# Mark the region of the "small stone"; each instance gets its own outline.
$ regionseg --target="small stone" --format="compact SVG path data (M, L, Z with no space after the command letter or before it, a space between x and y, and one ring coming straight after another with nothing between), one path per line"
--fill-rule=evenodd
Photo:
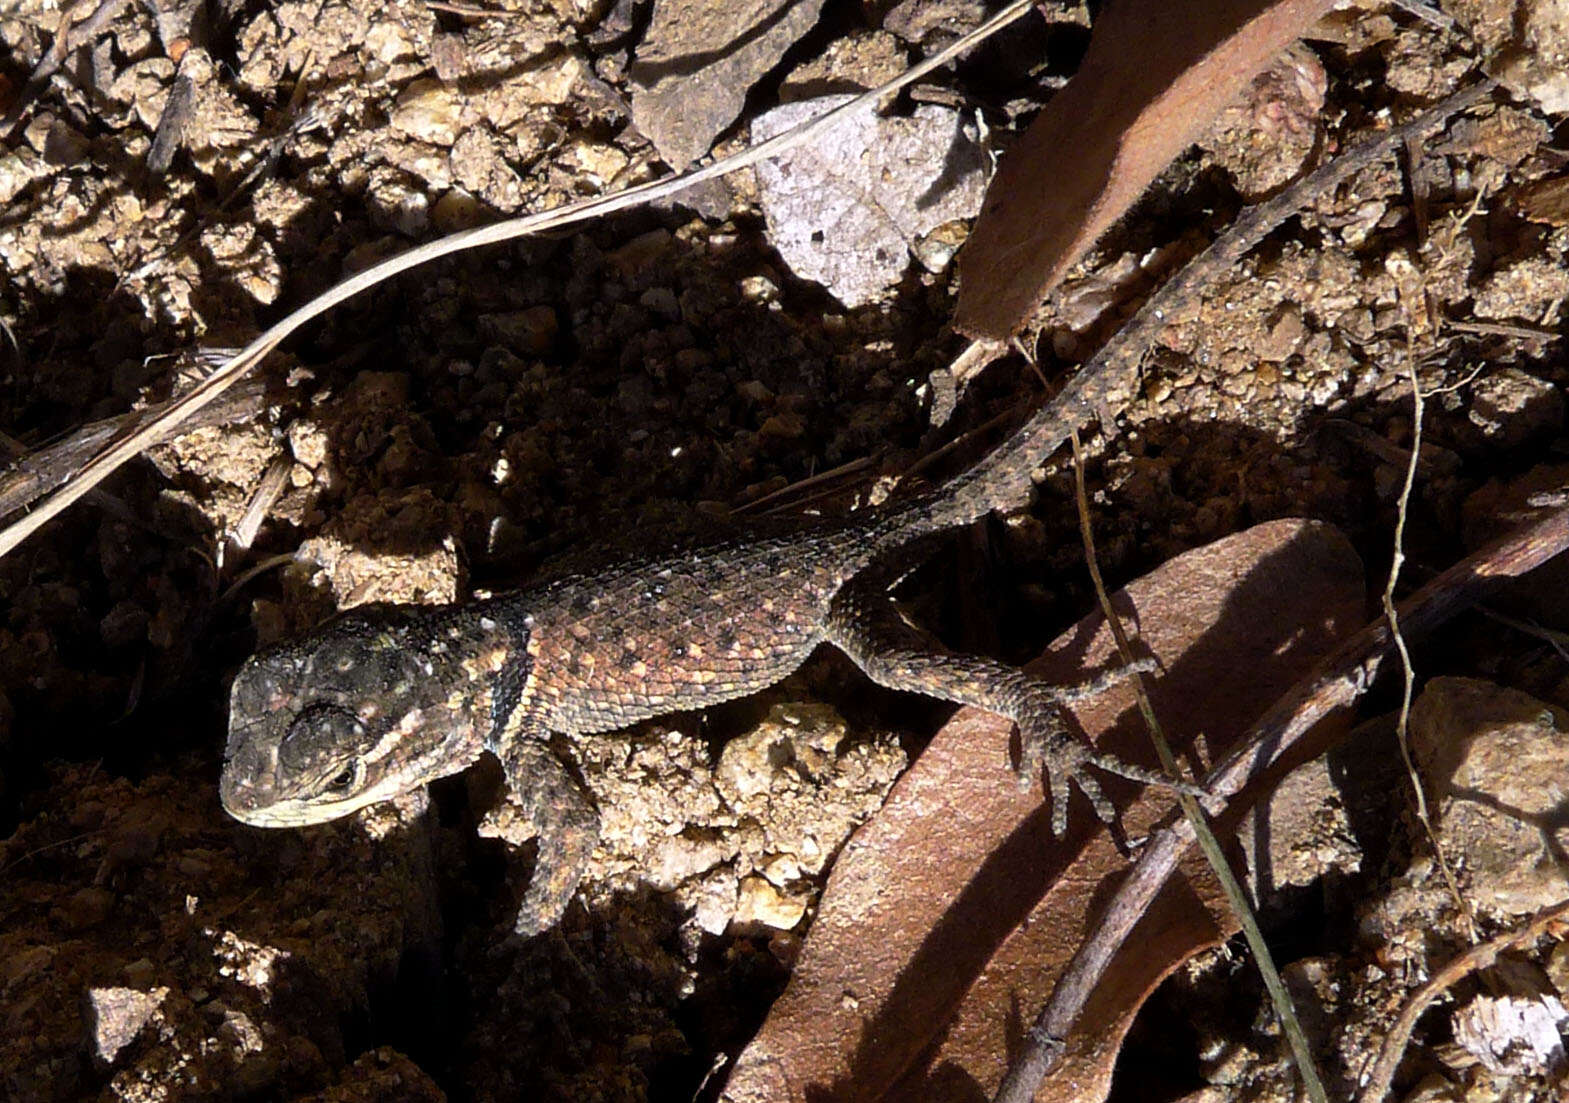
M613 145L578 138L556 154L556 162L562 166L572 180L585 183L594 187L603 188L614 182L627 167L630 161L628 154Z
M1260 359L1273 362L1282 362L1296 351L1306 336L1306 329L1300 307L1294 304L1286 304L1271 325L1265 341L1256 351Z
M83 930L96 926L104 921L113 909L115 894L105 888L88 887L75 892L58 910L60 921L73 930Z
M412 82L399 96L390 119L391 127L409 137L443 147L450 146L458 136L462 105L458 91L437 79L425 79Z
M1492 1073L1510 1076L1529 1076L1553 1070L1563 1064L1565 1053L1561 1031L1569 1025L1569 1012L1560 1000L1553 996L1481 995L1453 1014L1452 1023L1455 1041Z
M736 912L738 893L737 880L732 869L725 865L710 871L699 880L695 893L688 897L694 921L702 931L714 936L722 935L728 928Z
M473 196L461 188L454 188L441 195L431 209L431 222L440 233L450 233L474 227L485 220L486 214L484 206Z
M1517 0L1512 4L1506 3L1486 6L1503 14L1511 23L1511 47L1502 51L1492 74L1511 92L1534 101L1543 114L1553 116L1569 110L1569 9L1559 0Z
M1514 450L1539 437L1557 432L1564 423L1564 401L1556 387L1517 368L1505 367L1477 380L1472 386L1468 418L1489 445Z
M741 881L735 916L736 924L743 926L760 926L781 930L791 930L805 916L807 902L801 898L783 894L763 876L751 875Z
M972 30L987 17L986 5L980 0L901 0L891 7L883 18L882 25L889 32L908 42L920 43L936 31L954 37Z
M327 458L328 440L326 432L320 423L303 418L291 422L288 431L288 440L291 453L296 461L305 467L313 470L321 466Z
M132 601L122 600L112 607L100 621L100 637L108 648L122 648L145 640L149 618L147 611Z
M779 102L790 102L850 91L860 91L877 87L898 75L908 65L904 48L896 36L886 31L863 31L834 39L821 55L799 66L782 81L779 91Z
M548 351L554 342L558 332L558 324L555 312L549 305L539 305L515 312L483 315L479 320L482 332L490 339L501 343L514 353L538 355Z
M1304 887L1331 873L1352 874L1361 868L1363 855L1340 791L1343 786L1330 762L1321 756L1290 772L1237 832L1247 856L1252 888L1262 898L1289 886ZM1266 818L1260 829L1253 827L1260 813ZM1260 877L1267 877L1266 884L1258 884ZM1267 853L1259 854L1259 847L1267 847Z
M806 420L797 413L781 413L768 418L759 429L759 434L766 438L792 440L800 438L806 431Z
M753 379L739 383L736 388L738 394L749 402L760 405L773 401L774 394L762 381Z
M159 987L146 992L124 987L93 988L88 995L88 1009L92 1035L91 1048L95 1058L105 1064L112 1064L121 1051L135 1039L158 1010L170 990L166 987Z
M1479 909L1511 916L1530 914L1569 898L1569 890L1554 855L1569 844L1569 828L1555 818L1569 796L1569 715L1529 695L1476 679L1445 677L1432 680L1413 706L1410 725L1411 747L1436 810L1436 828L1440 847L1460 874L1464 890Z

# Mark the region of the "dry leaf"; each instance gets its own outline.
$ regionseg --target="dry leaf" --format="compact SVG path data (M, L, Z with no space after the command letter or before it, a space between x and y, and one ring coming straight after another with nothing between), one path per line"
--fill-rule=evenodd
M1071 813L1069 839L1054 843L1040 791L1019 792L1007 773L1011 726L979 710L963 710L936 738L893 791L884 809L853 836L835 867L793 979L735 1068L724 1098L743 1101L912 1099L968 1101L995 1088L1024 1027L1081 941L1112 879L1127 866L1080 797ZM1320 523L1278 520L1175 558L1116 597L1117 603L1162 665L1152 696L1171 737L1184 745L1201 731L1217 756L1314 660L1362 619L1361 565L1342 535ZM1170 884L1094 997L1045 1098L1101 1099L1123 1034L1149 990L1185 957L1225 936L1230 919L1214 920L1216 895L1207 868L1187 864L1185 880ZM1124 686L1077 709L1074 716L1090 737L1135 762L1151 760ZM1094 616L1063 635L1032 669L1069 683L1110 661L1110 636ZM1171 795L1106 780L1128 836L1137 837L1170 808Z
M959 113L937 105L921 105L908 117L882 117L871 109L855 113L816 138L756 167L760 203L767 220L769 239L796 276L818 282L848 308L862 305L898 283L907 269L912 247L919 249L922 238L944 223L973 216L981 203L987 161L981 149L963 135ZM852 96L838 95L784 105L768 112L752 123L753 140L762 141L851 100Z
M1097 24L1082 66L1068 86L1051 101L1003 161L961 259L963 277L955 326L969 337L1004 340L1021 330L1050 288L1183 149L1192 144L1256 73L1331 6L1332 0L1202 0L1181 4L1131 1L1110 6Z

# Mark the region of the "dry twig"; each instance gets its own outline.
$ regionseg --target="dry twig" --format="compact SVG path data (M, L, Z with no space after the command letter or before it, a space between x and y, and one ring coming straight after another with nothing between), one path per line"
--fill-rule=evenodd
M1276 966L1246 894L1235 875L1196 798L1178 790L1180 808L1216 878L1236 920L1247 941L1286 1038L1309 1099L1315 1103L1327 1103L1328 1098L1292 1000ZM1093 587L1123 664L1131 666L1137 658L1103 581L1095 551L1081 445L1076 432L1072 439L1075 468L1075 488L1082 542ZM1134 673L1132 682L1139 708L1164 769L1173 776L1179 776L1178 765L1151 702L1141 674ZM1028 1103L1028 1096L1006 1096L999 1090L995 1103Z
M1408 322L1406 361L1412 393L1412 445L1401 491L1398 497L1389 575L1382 596L1382 606L1400 662L1402 674L1402 691L1396 726L1397 741L1414 795L1417 815L1431 846L1443 879L1455 903L1471 942L1477 939L1475 916L1458 883L1440 844L1427 803L1425 790L1409 747L1409 720L1416 678L1407 643L1401 631L1395 595L1405 558L1403 544L1410 499L1417 478L1422 444L1425 402L1417 369L1417 362Z

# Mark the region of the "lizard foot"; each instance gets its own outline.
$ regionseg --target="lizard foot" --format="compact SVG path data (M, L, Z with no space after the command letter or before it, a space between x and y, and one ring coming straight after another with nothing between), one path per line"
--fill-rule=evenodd
M1044 772L1052 801L1052 832L1059 839L1065 835L1070 786L1076 786L1090 802L1098 818L1108 826L1115 825L1118 813L1090 771L1091 767L1121 777L1186 793L1199 798L1209 795L1201 787L1158 771L1128 763L1113 755L1101 753L1070 735L1062 716L1062 704L1086 700L1134 674L1155 670L1156 662L1146 659L1122 666L1076 686L1056 687L1033 679L1019 689L1015 706L1007 712L1018 726L1022 742L1018 773L1020 786L1028 786Z

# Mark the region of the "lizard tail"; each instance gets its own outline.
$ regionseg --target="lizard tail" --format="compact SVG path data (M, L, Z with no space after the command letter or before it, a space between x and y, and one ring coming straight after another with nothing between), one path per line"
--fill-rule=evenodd
M1130 393L1137 384L1139 360L1165 322L1183 303L1194 300L1214 277L1240 263L1245 255L1278 225L1356 173L1488 95L1495 83L1485 78L1465 86L1437 104L1330 161L1272 197L1241 212L1228 229L1152 295L1115 337L1076 373L1059 394L1033 416L1000 447L936 491L888 506L872 527L874 546L880 551L940 530L970 523L991 510L1017 501L1028 487L1033 470L1098 411L1119 408L1114 396ZM1109 418L1102 418L1102 430L1108 437L1116 431Z
M1111 384L1123 375L1134 376L1137 356L1128 356L1127 372L1111 371L1102 354L1078 373L1058 395L1038 411L997 448L939 488L884 507L884 513L873 526L873 544L881 550L970 523L992 511L1021 503L1030 487L1033 472L1079 428L1092 420Z

